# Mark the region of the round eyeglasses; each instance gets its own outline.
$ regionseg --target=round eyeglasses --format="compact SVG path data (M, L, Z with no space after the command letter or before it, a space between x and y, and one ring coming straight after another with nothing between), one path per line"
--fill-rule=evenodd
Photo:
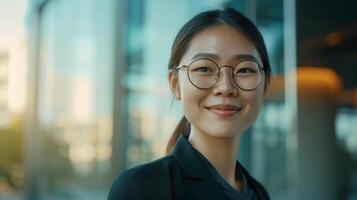
M196 88L201 89L208 89L214 86L218 82L220 75L220 70L224 67L228 67L232 69L232 75L234 82L240 89L248 91L256 89L261 83L264 77L264 70L256 59L248 58L239 61L233 66L226 65L219 67L213 60L206 58L199 58L191 62L188 66L184 65L177 67L177 71L182 68L187 68L187 75L190 81Z

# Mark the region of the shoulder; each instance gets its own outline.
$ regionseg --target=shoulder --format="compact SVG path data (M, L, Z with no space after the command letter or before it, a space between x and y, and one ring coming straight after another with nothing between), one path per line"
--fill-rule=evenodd
M160 192L162 192L162 184L168 185L170 178L169 172L171 168L175 165L175 159L170 155L157 160L147 163L125 170L118 175L115 179L110 190L108 198L109 200L120 199L151 199L156 198L158 187L160 187Z

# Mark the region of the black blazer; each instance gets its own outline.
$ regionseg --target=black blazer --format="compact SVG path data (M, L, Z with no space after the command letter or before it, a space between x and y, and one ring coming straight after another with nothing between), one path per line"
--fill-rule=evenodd
M108 200L222 200L226 198L221 187L219 188L207 168L200 159L198 154L185 137L180 136L173 150L172 154L155 161L145 164L123 171L114 181L109 193ZM249 175L249 173L240 165L242 172L245 176L249 185L254 190L254 200L270 200L267 192L262 185Z

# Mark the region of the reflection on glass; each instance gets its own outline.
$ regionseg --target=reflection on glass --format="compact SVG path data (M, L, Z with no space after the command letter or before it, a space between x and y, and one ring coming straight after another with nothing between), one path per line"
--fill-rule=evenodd
M111 144L112 134L112 94L113 90L112 75L114 59L114 1L77 0L75 1L49 1L43 8L41 18L39 50L38 121L40 132L32 132L34 137L40 139L39 160L33 160L41 170L41 172L32 172L37 176L36 183L39 190L38 198L49 199L104 199L111 181L110 174L112 148Z
M336 135L337 139L344 147L347 152L352 155L354 160L357 160L357 126L356 128L357 120L357 110L352 108L342 108L337 112L335 124L336 122Z

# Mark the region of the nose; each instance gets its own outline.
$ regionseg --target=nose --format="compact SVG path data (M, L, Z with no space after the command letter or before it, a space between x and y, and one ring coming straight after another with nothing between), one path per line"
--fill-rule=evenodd
M217 82L214 87L213 91L215 95L230 96L237 96L238 94L238 89L234 82L232 74L233 72L233 68L229 66L222 66L220 69L220 75Z

